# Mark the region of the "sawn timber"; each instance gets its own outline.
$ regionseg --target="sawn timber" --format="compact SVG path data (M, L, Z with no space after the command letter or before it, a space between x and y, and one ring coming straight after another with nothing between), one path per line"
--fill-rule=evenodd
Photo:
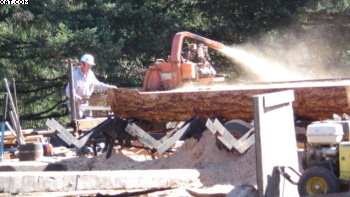
M108 104L110 105L115 116L127 119L137 119L157 123L173 121L183 121L195 116L207 118L217 118L225 120L238 119L249 120L253 120L253 106L252 97L259 94L275 92L285 90L294 90L295 96L295 100L293 104L294 113L297 118L301 118L313 120L318 120L331 119L334 114L342 115L344 114L350 114L349 97L350 89L350 78L338 79L316 80L281 82L259 83L249 83L212 87L205 87L185 89L178 89L170 91L143 92L136 89L129 89L121 88L108 91Z

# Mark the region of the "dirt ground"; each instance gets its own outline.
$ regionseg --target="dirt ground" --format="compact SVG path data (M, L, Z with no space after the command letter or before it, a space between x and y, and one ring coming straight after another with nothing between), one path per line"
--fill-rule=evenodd
M64 192L38 193L9 195L18 197L27 196L54 196L58 197L69 196L140 196L145 197L176 196L191 196L187 190L189 189L203 197L207 197L211 196L222 197L226 196L232 189L239 185L248 184L257 187L256 178L256 158L254 145L244 155L237 157L232 154L217 148L215 135L206 130L199 141L192 138L187 140L182 143L177 144L178 147L174 153L168 155L153 159L149 153L143 149L132 148L124 149L120 149L116 148L109 159L106 159L106 153L101 153L97 156L87 155L78 157L71 151L61 150L65 157L55 156L48 158L51 162L57 162L61 163L66 167L68 171L76 171L123 170L139 170L162 169L195 169L199 171L200 175L199 180L202 186L194 185L189 185L183 188L162 189L150 191L136 190L131 191L119 190L97 191L80 191ZM349 193L325 195L318 197L342 197L349 196ZM5 195L0 194L0 196L9 196Z
M105 153L99 155L94 157L82 157L65 159L60 162L65 165L69 171L100 170L137 170L160 169L197 169L200 173L200 177L201 187L188 185L188 188L178 188L170 191L154 192L146 196L190 196L186 189L191 189L198 192L217 193L227 193L232 190L236 185L248 184L256 186L255 151L253 147L246 152L243 156L236 157L231 153L217 149L215 137L211 132L205 131L201 139L197 143L197 140L192 138L187 140L173 153L164 157L153 159L143 149L137 149L117 150L113 152L110 158L106 159Z
M174 153L154 159L145 150L133 148L127 149L115 149L110 158L106 159L105 153L96 156L71 158L62 160L61 163L65 165L69 171L100 170L139 170L162 169L197 169L200 173L200 181L202 186L189 185L185 188L178 188L161 191L154 191L147 194L139 195L134 196L158 197L159 196L191 196L187 190L189 189L200 194L215 194L216 197L224 196L237 186L247 184L252 185L257 189L256 176L256 163L255 146L253 146L243 155L237 157L230 153L218 149L215 136L210 131L205 131L199 141L192 138L185 141L181 144L176 145L179 146ZM341 197L350 196L349 193L325 195L319 197ZM127 192L139 192L137 191L118 191L118 195ZM110 194L108 190L99 194ZM198 195L207 197L209 195Z

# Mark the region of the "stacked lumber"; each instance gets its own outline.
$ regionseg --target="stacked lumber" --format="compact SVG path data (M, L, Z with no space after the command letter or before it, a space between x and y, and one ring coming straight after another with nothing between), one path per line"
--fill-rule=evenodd
M42 128L39 128L35 129L25 129L21 130L22 133L24 138L23 138L26 143L29 142L47 142L48 140L48 136L51 134L56 133L56 130L49 130ZM15 147L19 145L18 139L15 134L15 131L8 130L4 132L4 144L6 148ZM73 131L73 129L69 129L69 131ZM1 133L0 135L1 137Z
M184 89L180 89L169 91L145 92L135 89L129 89L121 88L108 91L108 104L110 105L115 116L127 119L137 119L144 120L156 123L174 121L182 121L195 116L207 118L217 118L225 120L237 119L241 119L249 121L253 119L253 106L252 97L259 94L275 92L285 90L294 90L295 98L293 105L294 112L296 117L313 120L331 119L334 113L340 115L345 114L350 114L349 95L350 79L331 79L329 80L316 80L266 83L254 83L238 84L227 86L193 88L190 90Z

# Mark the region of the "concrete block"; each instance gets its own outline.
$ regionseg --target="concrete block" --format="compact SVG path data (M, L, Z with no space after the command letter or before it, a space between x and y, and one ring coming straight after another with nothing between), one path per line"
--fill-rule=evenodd
M65 166L61 164L51 163L36 161L22 161L20 162L0 162L0 172L13 171L62 171L66 170L66 167Z
M168 170L132 170L110 171L88 171L42 172L4 172L0 174L0 192L9 193L19 193L42 192L72 191L81 190L93 190L116 189L140 189L163 188L167 188L186 187L191 186L196 187L200 187L202 183L198 182L200 173L196 170L188 169L178 169Z

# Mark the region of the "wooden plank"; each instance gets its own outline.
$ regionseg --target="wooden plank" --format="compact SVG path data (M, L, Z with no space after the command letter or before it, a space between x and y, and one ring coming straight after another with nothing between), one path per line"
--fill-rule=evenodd
M210 119L207 119L206 124L206 126L211 133L215 134L217 130L216 129L213 123Z
M9 130L11 134L15 137L17 137L16 131L14 130L10 124L6 121L5 122L6 126ZM4 135L6 136L6 130Z
M12 153L6 152L5 152L3 156L3 159L6 160L10 160L11 159Z
M52 118L53 119L47 119L46 124L50 129L57 130L58 132L57 136L61 138L63 141L69 145L74 145L78 143L78 140L69 132L61 125L56 121Z
M230 151L232 149L233 145L237 140L229 133L217 119L214 120L214 125L220 135L216 137L227 147Z
M255 142L255 134L253 134L251 133L255 131L254 130L253 128L244 135L233 143L233 147L242 154L243 153L249 149Z
M95 127L105 121L108 118L89 118L87 119L79 119L76 121L78 126L79 130L89 130Z
M48 130L32 129L24 129L26 130L22 130L22 132L24 136L29 135L37 134L39 135L43 135L52 134L56 132L56 130L51 130L53 129ZM70 133L74 131L73 128L66 128L66 132L67 131Z
M295 96L295 101L292 106L297 117L317 120L330 119L334 113L341 115L344 113L350 114L350 108L349 104L350 94L350 79L343 79L337 80L333 80L316 80L287 82L265 83L257 83L235 84L223 87L218 87L198 88L190 90L181 90L181 89L169 91L145 92L138 90L121 88L108 91L108 104L116 116L127 119L131 118L154 122L183 121L195 116L206 118L217 118L225 120L238 119L249 121L253 120L253 105L251 100L254 95L269 93L285 90L294 90Z
M19 123L16 118L15 115L14 111L11 110L9 113L10 117L11 120L13 125L15 128L16 135L17 141L18 143L22 145L26 143L25 142L23 136L21 132L21 129Z
M253 135L251 135L254 130L253 128L240 138L238 139L231 135L229 131L227 131L225 127L216 119L215 118L214 123L209 123L212 121L208 120L206 126L214 135L217 131L220 135L216 137L230 150L234 148L241 153L243 153L253 145L255 141L255 137L253 133Z
M15 116L12 111L9 111L9 114L11 122L14 128L15 134L16 132L16 136L18 136L18 131L17 122L15 120Z
M176 131L174 135L172 136L167 140L157 147L157 149L158 153L162 154L164 153L170 148L183 136L190 124L191 123L188 123L180 129Z
M81 106L81 109L85 111L85 110L98 111L111 111L111 108L110 107L102 106Z
M209 119L208 119L206 123L206 126L209 130L210 131L215 135L218 131L218 130L215 124ZM217 136L217 137L229 150L232 149L232 145L229 140L226 140L226 138L222 136ZM223 134L225 132L221 130Z
M74 142L74 146L80 149L81 148L84 146L85 146L85 145L93 134L95 134L91 131L90 131L87 133L82 137L75 143Z
M45 143L45 140L43 136L41 135L32 135L30 136L26 136L24 137L26 142L38 142Z
M44 136L40 135L27 135L29 136L25 136L24 139L27 142L32 142L34 141L44 143L45 141L45 140ZM5 138L5 144L16 144L18 140L13 136L9 136Z
M151 149L154 149L161 143L156 140L146 132L135 124L136 123L129 123L125 129L125 131L132 135L133 137L137 136L139 141L141 142L147 147Z
M5 139L4 142L5 145L16 145L17 143L17 139L13 138L11 139Z
M43 135L52 134L56 132L56 130L35 129L23 129L22 132L23 136L32 135ZM15 136L17 135L15 131L10 124L6 121L6 128L9 129L5 131L5 137L8 136ZM69 132L71 132L74 130L71 128L67 128L65 129Z

